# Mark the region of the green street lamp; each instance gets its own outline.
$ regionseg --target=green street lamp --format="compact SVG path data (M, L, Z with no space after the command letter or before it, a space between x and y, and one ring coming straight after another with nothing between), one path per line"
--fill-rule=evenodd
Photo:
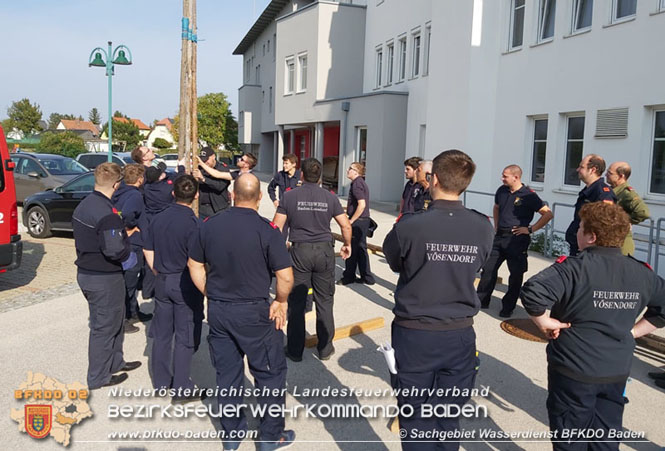
M108 50L98 47L91 52L89 59L89 66L102 67L106 67L106 75L108 78L108 162L112 162L112 82L112 77L114 74L114 65L132 65L132 58L130 49L123 45L119 45L112 52L112 42L108 40Z

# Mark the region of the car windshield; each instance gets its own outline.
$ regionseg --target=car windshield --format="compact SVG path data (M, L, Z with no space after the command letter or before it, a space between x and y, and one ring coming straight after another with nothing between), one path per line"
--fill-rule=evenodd
M39 161L52 175L70 175L88 172L88 169L73 159L66 157L61 158L40 158Z
M165 154L167 155L163 155L162 158L167 161L176 160L178 159L178 155L176 154Z

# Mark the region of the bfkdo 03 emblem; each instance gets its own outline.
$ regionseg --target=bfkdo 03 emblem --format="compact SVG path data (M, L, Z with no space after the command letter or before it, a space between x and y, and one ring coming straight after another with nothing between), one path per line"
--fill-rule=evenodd
M27 433L33 438L40 439L47 437L51 429L52 423L52 405L25 405L24 408L25 428Z

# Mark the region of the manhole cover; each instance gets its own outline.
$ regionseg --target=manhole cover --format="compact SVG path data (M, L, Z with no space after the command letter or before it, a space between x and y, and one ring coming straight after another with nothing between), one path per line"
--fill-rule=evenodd
M509 334L525 340L537 342L546 343L549 341L545 336L530 319L525 319L510 319L502 322L500 325L503 330Z

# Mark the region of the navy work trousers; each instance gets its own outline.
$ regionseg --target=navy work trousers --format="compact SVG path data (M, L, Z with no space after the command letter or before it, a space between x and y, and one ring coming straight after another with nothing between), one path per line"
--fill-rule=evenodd
M126 290L125 301L125 315L127 319L138 316L139 307L137 299L137 295L140 278L144 263L143 251L141 247L136 246L132 246L132 251L137 255L137 262L135 266L123 272Z
M459 429L459 417L422 417L423 406L432 405L456 405L461 407L469 400L469 396L459 396L460 393L447 393L443 396L429 395L426 390L437 389L470 389L474 387L478 364L473 327L446 331L421 330L402 327L393 323L392 328L392 345L395 350L398 375L391 375L393 387L402 391L396 398L400 409L409 404L413 409L413 415L409 417L400 415L399 420L400 427L406 433L402 440L402 450L458 450L459 442L439 441L435 439L419 438L419 433L428 432L432 438L432 431L453 431ZM407 397L403 390L413 390Z
M497 281L498 268L506 261L510 272L507 291L502 300L502 312L512 312L515 308L521 288L524 274L528 270L527 252L530 242L530 234L514 235L510 232L496 234L490 255L483 268L477 291L482 306L488 306Z
M606 384L581 382L570 378L551 368L548 371L548 390L547 407L551 432L557 431L557 438L553 440L553 450L619 450L619 442L608 438L608 430L622 431L622 419L624 407L626 400L623 395L625 389L626 381ZM583 438L569 436L574 430L579 431L604 430L602 437ZM570 441L565 439L567 433Z
M168 387L187 389L195 386L190 377L192 358L200 344L203 313L203 296L193 284L187 272L178 274L158 274L156 278L155 291L155 309L150 334L154 340L152 349L151 364L154 388Z
M226 302L209 299L207 320L210 328L208 338L211 361L216 370L216 382L219 389L238 389L244 385L244 364L243 357L246 355L250 371L254 378L256 388L262 391L265 387L269 392L267 396L257 396L258 406L284 405L285 401L284 391L286 382L287 368L283 345L284 333L276 328L274 322L269 319L269 301ZM270 414L267 409L260 421L260 439L266 441L275 441L279 439L284 430L285 421L283 414ZM237 416L222 416L220 420L222 428L228 436L233 431L245 431L247 427L246 415L242 412ZM243 394L238 392L218 397L220 410L225 405L239 405L243 403Z
M125 307L124 303L125 293L124 279L122 273L98 274L89 274L78 272L77 281L89 305L89 328L88 365L87 384L90 389L100 388L110 381L112 374L121 370L125 364L123 357L124 325Z
M343 273L343 280L351 281L355 280L356 268L361 278L371 283L375 282L374 277L371 272L369 258L367 250L367 235L370 222L369 217L357 219L352 225L351 256L345 260L345 269Z
M287 342L288 351L291 356L298 357L302 356L305 345L305 313L309 286L313 291L313 299L316 306L316 327L318 343L317 348L320 355L326 355L332 351L332 343L335 331L333 308L335 287L335 261L334 248L332 242L319 242L315 243L293 243L290 253L293 264L294 284L288 300L289 307L288 311Z

